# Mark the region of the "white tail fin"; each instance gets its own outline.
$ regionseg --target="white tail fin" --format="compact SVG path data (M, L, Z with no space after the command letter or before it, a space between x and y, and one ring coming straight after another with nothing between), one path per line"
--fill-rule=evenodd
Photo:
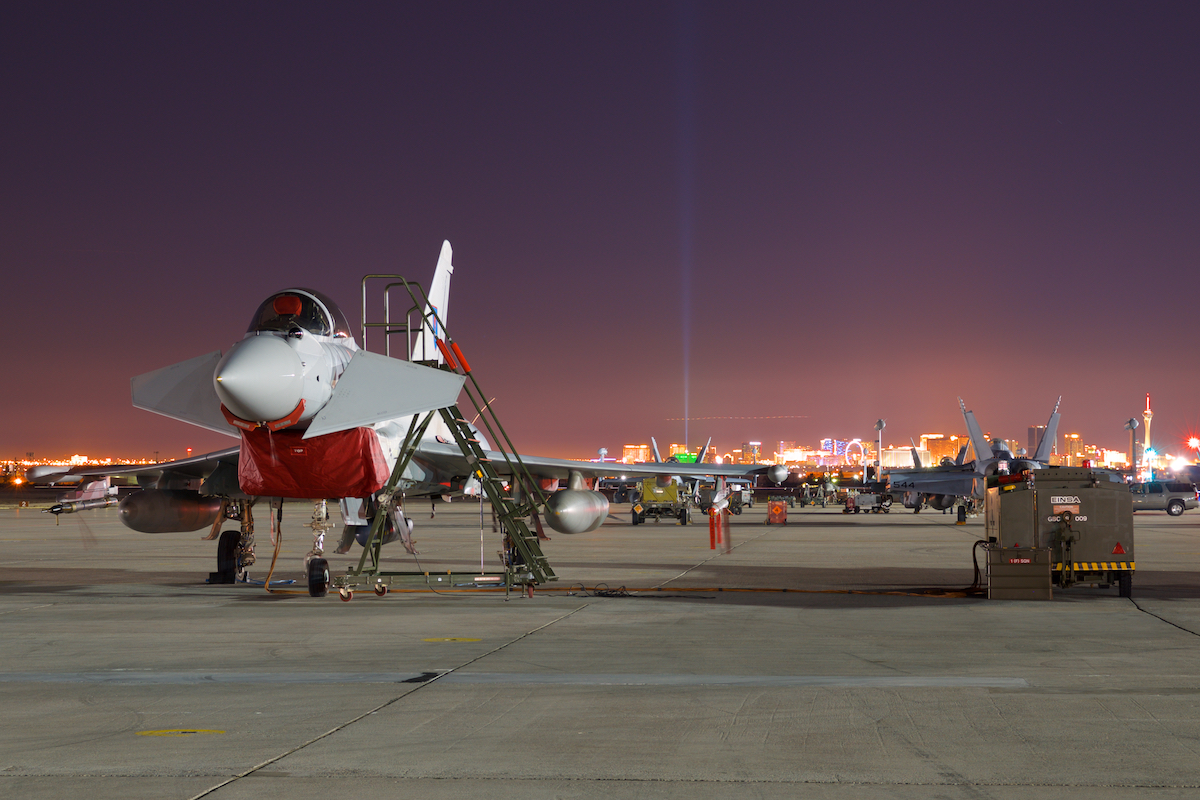
M977 462L993 458L993 450L977 421L972 411L967 410L963 401L959 398L960 405L971 443L975 451L975 457Z
M1060 395L1049 419L1037 448L1032 458L1033 461L1044 464L1049 462L1056 440L1057 429L1060 417L1058 410L1061 400Z
M443 327L447 320L450 283L454 268L452 264L452 249L449 241L444 241L427 297L429 302L424 311L428 323L424 325L414 344L411 360L444 362L436 343L438 338L444 338L444 331L438 329L438 324L429 312L433 311Z

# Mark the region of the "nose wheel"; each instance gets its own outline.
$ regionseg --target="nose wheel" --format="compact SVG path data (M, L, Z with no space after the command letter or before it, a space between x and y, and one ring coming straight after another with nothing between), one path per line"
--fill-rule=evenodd
M313 597L323 597L327 594L329 583L329 568L327 560L322 558L312 558L308 565L308 587L309 595Z

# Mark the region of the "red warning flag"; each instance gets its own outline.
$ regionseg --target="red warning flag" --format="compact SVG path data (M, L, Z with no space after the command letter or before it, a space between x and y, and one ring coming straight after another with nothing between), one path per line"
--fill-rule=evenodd
M1126 554L1125 550L1119 542L1118 542L1111 553L1115 555L1118 554Z

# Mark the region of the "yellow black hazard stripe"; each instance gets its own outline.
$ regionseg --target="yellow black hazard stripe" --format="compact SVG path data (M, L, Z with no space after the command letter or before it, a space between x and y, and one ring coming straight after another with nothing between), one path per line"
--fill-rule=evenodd
M1072 562L1071 567L1075 572L1120 571L1135 571L1135 562L1123 562ZM1063 562L1057 562L1054 568L1055 571L1062 571L1064 567Z

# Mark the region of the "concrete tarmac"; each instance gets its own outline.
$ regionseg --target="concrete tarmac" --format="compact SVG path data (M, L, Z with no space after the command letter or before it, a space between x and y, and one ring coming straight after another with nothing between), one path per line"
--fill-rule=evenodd
M554 536L544 547L560 580L529 598L499 593L356 593L353 600L269 594L259 585L205 585L216 551L199 533L148 536L126 530L112 508L54 519L33 509L0 508L0 538L8 565L0 579L0 796L17 798L323 798L336 795L441 798L906 798L1189 798L1200 796L1200 515L1136 514L1137 568L1132 601L1109 589L1076 587L1047 602L987 601L955 591L972 583L972 545L983 533L982 518L958 526L942 513L840 514L837 509L792 509L787 526L766 525L763 507L733 518L730 551L710 550L707 524L630 526L628 506L615 506L607 525L590 534ZM475 503L430 506L411 504L422 570L497 569L498 538ZM301 558L311 545L308 504L287 504L277 577L301 579ZM265 575L271 554L264 513L259 520L257 579ZM385 549L392 569L418 569L396 544ZM358 558L330 556L335 573Z

